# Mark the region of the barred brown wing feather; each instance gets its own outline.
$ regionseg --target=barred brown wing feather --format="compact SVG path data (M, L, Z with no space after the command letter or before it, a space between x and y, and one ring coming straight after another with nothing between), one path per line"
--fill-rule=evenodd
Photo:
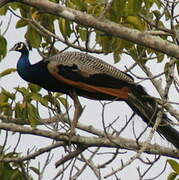
M102 60L93 56L86 54L78 52L63 52L65 53L58 54L47 59L46 61L49 61L50 66L53 67L57 67L60 65L71 67L77 66L80 71L84 73L86 73L90 75L104 74L114 78L120 80L130 83L134 84L133 78L129 75L108 64Z
M127 99L131 91L127 83L124 81L117 79L105 74L95 74L91 75L86 72L79 70L77 66L73 66L69 67L70 66L59 65L55 66L51 64L50 63L48 67L50 72L56 79L57 79L61 82L62 82L71 86L75 88L82 89L82 90L94 93L100 93L107 94L120 99Z

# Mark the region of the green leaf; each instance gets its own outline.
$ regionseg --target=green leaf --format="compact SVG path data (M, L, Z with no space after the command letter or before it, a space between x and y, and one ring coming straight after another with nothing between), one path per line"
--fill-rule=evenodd
M0 60L1 60L6 56L7 50L7 42L5 38L1 35L0 36Z
M14 10L16 10L20 8L21 7L23 6L21 5L17 2L14 2L10 4L10 7Z
M12 174L12 167L8 164L10 163L5 163L7 162L3 163L0 163L0 172L3 172L1 173L0 174L0 179L5 180L6 179L10 179L10 178Z
M8 102L8 98L9 99L5 94L1 93L0 96L0 103L4 102Z
M42 40L42 36L31 26L29 24L28 29L25 35L25 36L27 40L30 44L31 46L35 48L39 48Z
M28 121L29 119L30 124L32 127L36 127L39 123L39 119L40 117L37 109L33 104L27 103L28 117Z
M19 103L16 103L14 110L15 110L15 116L16 118L20 118L24 120L24 121L27 120L28 116L27 118L27 107L26 103L21 103L23 104Z
M96 16L96 17L100 16L103 11L104 13L105 6L104 2L103 5L101 2L100 4L98 0L98 3L94 6L89 6L87 10L88 15L89 14L92 14Z
M49 30L49 31L54 33L55 32L54 21L56 18L57 17L47 14L43 14L43 16L40 12L38 15L39 16L38 20L39 18L40 23L45 29Z
M16 69L14 68L11 68L7 69L1 72L0 74L0 78L7 75L12 73L16 71Z
M83 0L68 0L67 2L69 3L67 4L71 6L75 9L77 9L81 11L86 11L86 2Z
M115 64L116 63L118 63L121 59L121 51L114 51L113 56Z
M0 108L6 107L10 108L8 107L11 107L9 103L7 102L0 102Z
M64 107L68 107L68 103L66 99L67 98L60 97L58 98L63 105Z
M29 167L30 169L38 175L40 175L40 173L39 169L38 169L34 167Z
M146 26L145 28L145 25L138 16L128 16L125 21L125 22L129 24L135 28L141 30L145 30Z
M161 8L162 2L159 0L154 0L154 1L158 8L159 10Z
M82 28L84 29L80 28L79 27L78 31L80 35L82 41L87 41L88 32L87 29Z
M40 94L35 93L31 93L31 99L35 100L39 102L43 105L47 107L48 105L48 101L46 99L42 98L42 95Z
M155 0L148 0L144 1L145 3L145 7L148 9L152 8L151 7L155 2Z
M99 3L99 0L86 0L86 3L88 3L92 5L97 5L95 4Z
M12 158L17 158L19 155L19 153L14 152L10 152L6 154L5 157Z
M16 28L20 28L25 26L28 25L28 22L22 19L21 19L19 20L18 20L16 24Z
M177 175L177 173L173 172L171 172L167 178L167 180L175 180L175 179Z
M28 87L31 91L32 92L36 93L40 91L41 89L41 87L35 84L31 83L30 84L29 82Z
M165 19L166 21L171 20L172 16L171 15L167 10L165 13Z
M46 96L42 97L52 104L56 106L56 105L60 104L59 103L56 97L54 97L50 95L44 95Z
M163 61L164 59L164 55L165 54L156 52L155 54L157 55L157 62L159 63Z
M15 94L14 93L10 93L10 92L4 89L2 89L2 94L3 94L9 98L13 100L15 99Z
M11 177L10 180L23 180L24 179L22 174L17 168L15 171L14 169Z
M96 42L100 44L102 47L102 48L105 53L106 54L112 52L112 46L111 45L112 37L108 36L98 35L96 37Z
M16 87L18 88L14 88L23 95L27 95L25 96L29 95L29 90L23 87L19 88L21 87Z
M156 19L160 19L161 17L161 12L158 10L154 10L153 13L155 15Z
M0 15L3 16L1 15L6 15L7 11L7 6L4 6L0 8Z
M127 14L129 15L133 15L135 13L134 10L134 4L135 0L128 0L127 7Z
M69 20L63 19L65 18L60 18L59 23L60 30L61 32L64 37L70 37L70 36L72 32L70 25L70 24Z
M179 175L179 162L178 164L175 160L169 159L167 161L175 172Z

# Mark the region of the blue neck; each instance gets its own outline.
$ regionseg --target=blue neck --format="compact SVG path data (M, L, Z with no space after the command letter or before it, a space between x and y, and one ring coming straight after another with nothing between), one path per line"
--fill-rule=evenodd
M17 64L17 68L18 72L25 68L29 67L30 66L31 66L29 59L29 53L22 53L19 59Z
M17 66L17 71L20 76L25 80L28 81L29 77L28 79L28 72L27 72L29 68L31 65L29 59L29 53L22 53L18 61Z
M32 64L30 63L29 58L29 53L27 52L20 52L22 53L21 56L18 61L17 66L17 71L18 73L21 77L23 79L26 81L36 84L50 91L65 92L64 89L64 85L63 83L59 83L49 72L47 66L43 61L39 61L38 63Z
M38 68L38 65L31 65L30 61L29 60L29 52L22 52L22 53L18 61L17 66L17 71L18 73L21 77L22 78L26 81L33 83L36 83L36 78L38 77L37 74L39 72L37 68Z

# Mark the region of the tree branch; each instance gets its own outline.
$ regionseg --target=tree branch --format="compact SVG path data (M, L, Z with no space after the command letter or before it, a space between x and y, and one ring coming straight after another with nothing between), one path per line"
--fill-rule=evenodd
M5 123L0 123L0 129L2 129L14 132L20 132L23 134L31 134L39 136L53 139L59 141L63 141L68 143L69 141L70 140L72 144L82 144L83 146L94 147L102 147L117 148L126 149L134 151L139 150L141 146L145 145L144 144L143 142L137 142L137 144L135 140L133 140L121 137L115 137L113 136L111 137L112 141L104 137L95 137L79 136L75 136L71 137L71 140L67 134L38 129L37 128L27 127L20 126L12 123L7 124ZM161 155L175 158L179 158L179 150L175 150L170 148L165 148L165 147L154 144L149 144L145 151L143 151L149 154L156 154L156 152Z
M88 147L83 146L79 145L81 146L78 146L76 150L72 152L71 152L67 155L59 160L55 163L56 169L58 167L67 161L74 158L75 157L76 157L86 149Z
M67 144L63 142L58 142L56 143L51 145L43 148L41 148L33 153L29 154L25 156L14 158L7 158L1 157L0 159L0 163L1 161L4 162L20 162L36 158L38 156L46 152L51 151L51 150L56 148L60 146L64 146Z
M179 49L176 45L169 42L158 37L153 36L146 32L141 32L135 29L131 29L123 26L119 24L107 20L103 20L86 13L62 6L58 4L51 2L47 0L22 0L18 2L20 2L25 4L36 8L40 10L38 11L45 12L51 14L71 20L79 24L81 24L101 31L111 35L116 36L122 39L124 39L143 46L153 49L166 54L173 57L178 58L179 58Z

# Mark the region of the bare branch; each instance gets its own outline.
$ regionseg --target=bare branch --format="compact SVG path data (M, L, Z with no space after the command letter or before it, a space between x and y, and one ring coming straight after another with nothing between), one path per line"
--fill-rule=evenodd
M0 162L20 162L25 161L36 158L38 156L46 152L51 151L51 150L61 146L65 146L66 144L63 142L58 142L56 143L51 145L40 149L36 151L33 153L29 154L25 156L14 158L0 158Z
M55 163L56 168L64 163L69 160L74 158L75 157L76 157L81 153L88 147L86 146L79 145L75 151L71 152L67 155L59 160Z
M131 157L127 162L126 160L126 163L121 165L121 167L117 168L118 169L112 171L112 172L105 176L105 178L107 178L115 174L131 164L133 161L140 157L142 153L146 150L148 146L150 141L151 141L154 134L157 129L157 127L158 127L160 123L162 118L163 112L160 111L159 113L158 111L158 115L155 123L153 127L150 132L149 136L146 141L145 141L143 145L135 155Z
M72 136L70 140L68 134L63 133L53 132L45 130L43 130L35 128L28 127L24 127L11 123L8 124L4 123L0 123L0 129L8 130L14 132L20 132L23 134L31 134L56 140L66 142L68 143L71 139L71 144L81 144L85 146L92 147L94 146L99 147L113 147L117 148L134 150L135 151L139 149L139 144L141 147L145 144L142 142L136 143L136 141L130 139L119 137L111 137L112 141L113 142L109 141L109 139L101 137L95 138L97 137L77 136ZM144 152L151 154L156 154L157 151L160 155L176 158L178 158L179 156L179 150L175 150L170 148L166 148L162 146L149 144L147 148L146 148Z

